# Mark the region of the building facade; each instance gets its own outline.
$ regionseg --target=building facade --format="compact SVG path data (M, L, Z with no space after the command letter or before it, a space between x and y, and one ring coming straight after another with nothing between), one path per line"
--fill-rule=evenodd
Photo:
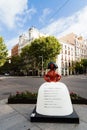
M62 47L62 49L60 53L56 58L56 62L58 66L58 72L62 75L70 75L75 73L73 69L73 63L77 62L75 61L80 61L82 59L87 59L87 40L85 39L81 36L77 36L76 34L72 33L69 34L60 38L58 38L58 40ZM18 44L13 47L11 53L12 51L12 56L17 55L21 53L23 47L25 47L25 46L30 44L34 39L39 38L43 36L45 36L45 37L49 35L43 34L40 32L39 31L39 30L34 27L31 27L28 31L27 35L23 34L19 36L19 39Z
M22 53L21 52L23 47L25 47L28 43L29 45L29 40L27 36L24 34L23 34L19 36L18 47L18 54Z
M73 63L75 60L75 49L73 45L65 42L60 41L61 45L62 45L62 49L61 52L57 57L56 62L58 65L58 70L61 75L69 75L73 73L74 73L72 69L71 69L73 65Z
M87 59L87 40L85 38L84 40L82 36L78 36L80 37L76 37L75 40L75 59L76 61L80 61L82 59Z
M65 36L60 38L59 41L62 46L62 48L61 53L57 56L56 63L58 64L59 68L58 70L61 75L68 75L73 74L75 73L73 68L73 64L77 61L81 61L81 59L87 59L87 50L86 52L87 48L87 40L84 40L82 36L77 36L76 34L72 33L69 34Z
M18 54L18 44L16 44L11 50L11 56L17 56Z
M18 51L20 55L22 48L29 44L34 40L37 38L39 38L43 36L48 36L44 34L43 35L40 31L39 33L39 30L34 27L31 27L28 31L28 35L27 36L24 34L23 34L19 36L19 40Z

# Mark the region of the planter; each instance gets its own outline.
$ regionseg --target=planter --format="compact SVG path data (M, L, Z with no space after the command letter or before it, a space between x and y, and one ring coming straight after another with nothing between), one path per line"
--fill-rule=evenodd
M86 104L87 106L87 99L72 99L71 102L72 100L72 104Z
M12 98L8 99L8 104L36 104L37 100L38 99L10 99ZM71 99L73 105L74 104L87 104L87 99Z
M38 100L34 99L10 99L12 98L8 99L8 104L36 104L36 101Z
M22 92L21 93L17 91L18 92L14 95L10 95L8 99L8 104L36 104L37 100L37 93L32 93L28 91ZM86 99L82 97L81 97L75 93L71 92L70 95L72 103L73 104L87 104L87 99Z

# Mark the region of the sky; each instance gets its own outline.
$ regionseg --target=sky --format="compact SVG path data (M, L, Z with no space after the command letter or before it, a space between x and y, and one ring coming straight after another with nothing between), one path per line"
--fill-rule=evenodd
M66 35L73 32L74 33L82 36L85 38L87 38L87 0L0 0L0 37L1 35L4 39L4 41L9 51L15 44L16 44L18 43L18 39L21 34L28 33L29 28L33 26L37 28L41 33L52 35L58 38L62 36Z

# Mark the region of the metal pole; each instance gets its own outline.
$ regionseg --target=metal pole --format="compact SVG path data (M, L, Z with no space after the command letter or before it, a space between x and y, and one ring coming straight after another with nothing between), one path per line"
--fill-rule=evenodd
M43 75L43 56L41 56L42 60L42 77Z
M42 58L42 77L43 75L43 56L38 56Z

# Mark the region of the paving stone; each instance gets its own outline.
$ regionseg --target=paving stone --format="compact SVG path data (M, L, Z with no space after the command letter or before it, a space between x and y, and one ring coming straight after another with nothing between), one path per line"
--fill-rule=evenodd
M10 105L6 104L6 100L2 100L4 101L0 101L0 130L87 130L87 105L73 105L80 119L80 124L72 124L64 123L66 124L62 123L34 123L30 122L29 119L30 115L33 110L35 106L35 104L14 104Z

